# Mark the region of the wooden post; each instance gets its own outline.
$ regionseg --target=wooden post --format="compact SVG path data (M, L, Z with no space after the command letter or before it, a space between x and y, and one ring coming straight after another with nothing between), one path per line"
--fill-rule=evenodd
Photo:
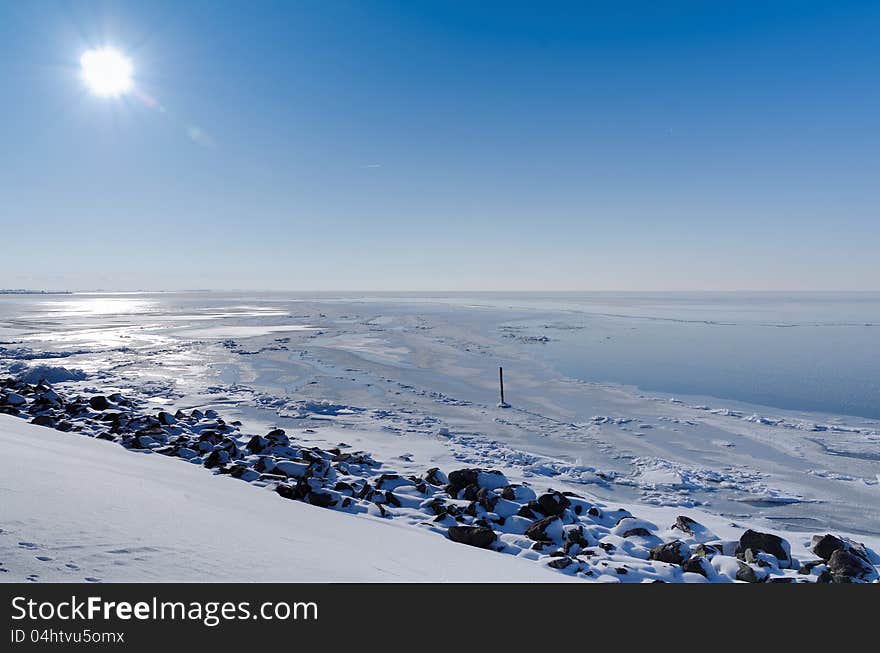
M503 377L503 368L499 365L499 375L500 397L500 406L505 404L504 394Z

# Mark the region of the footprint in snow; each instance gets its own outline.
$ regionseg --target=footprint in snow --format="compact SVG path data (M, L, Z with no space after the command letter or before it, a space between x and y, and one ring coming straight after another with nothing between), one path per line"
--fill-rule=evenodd
M30 542L19 542L18 545L19 547L27 549L34 549L38 548L38 545L34 543Z
M80 569L77 564L71 563L66 563L65 566L66 567L72 570L78 570Z
M48 556L35 556L36 559L40 561L47 562L52 560L52 558Z
M85 577L84 580L88 582L97 583L102 581L98 578L92 577Z

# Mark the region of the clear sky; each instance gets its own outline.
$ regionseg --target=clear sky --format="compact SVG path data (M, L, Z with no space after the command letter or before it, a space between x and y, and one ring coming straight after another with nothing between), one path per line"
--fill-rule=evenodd
M502 2L188 2L2 2L0 18L0 287L94 289L251 288L305 290L499 290L880 289L880 2ZM91 95L80 77L79 59L85 49L112 44L132 59L135 89L118 99Z

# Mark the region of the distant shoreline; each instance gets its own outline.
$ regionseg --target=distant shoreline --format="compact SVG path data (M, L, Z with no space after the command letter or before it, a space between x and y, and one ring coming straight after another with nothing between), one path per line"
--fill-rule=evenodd
M72 291L58 291L38 290L16 289L0 289L0 295L57 295L55 294L64 295L74 294Z

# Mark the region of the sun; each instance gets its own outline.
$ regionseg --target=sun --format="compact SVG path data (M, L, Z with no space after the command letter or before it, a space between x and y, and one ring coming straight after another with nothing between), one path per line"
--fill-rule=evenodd
M133 70L131 61L120 52L112 48L90 49L83 53L80 59L82 79L93 94L102 97L117 97L129 91L133 86L132 74Z

